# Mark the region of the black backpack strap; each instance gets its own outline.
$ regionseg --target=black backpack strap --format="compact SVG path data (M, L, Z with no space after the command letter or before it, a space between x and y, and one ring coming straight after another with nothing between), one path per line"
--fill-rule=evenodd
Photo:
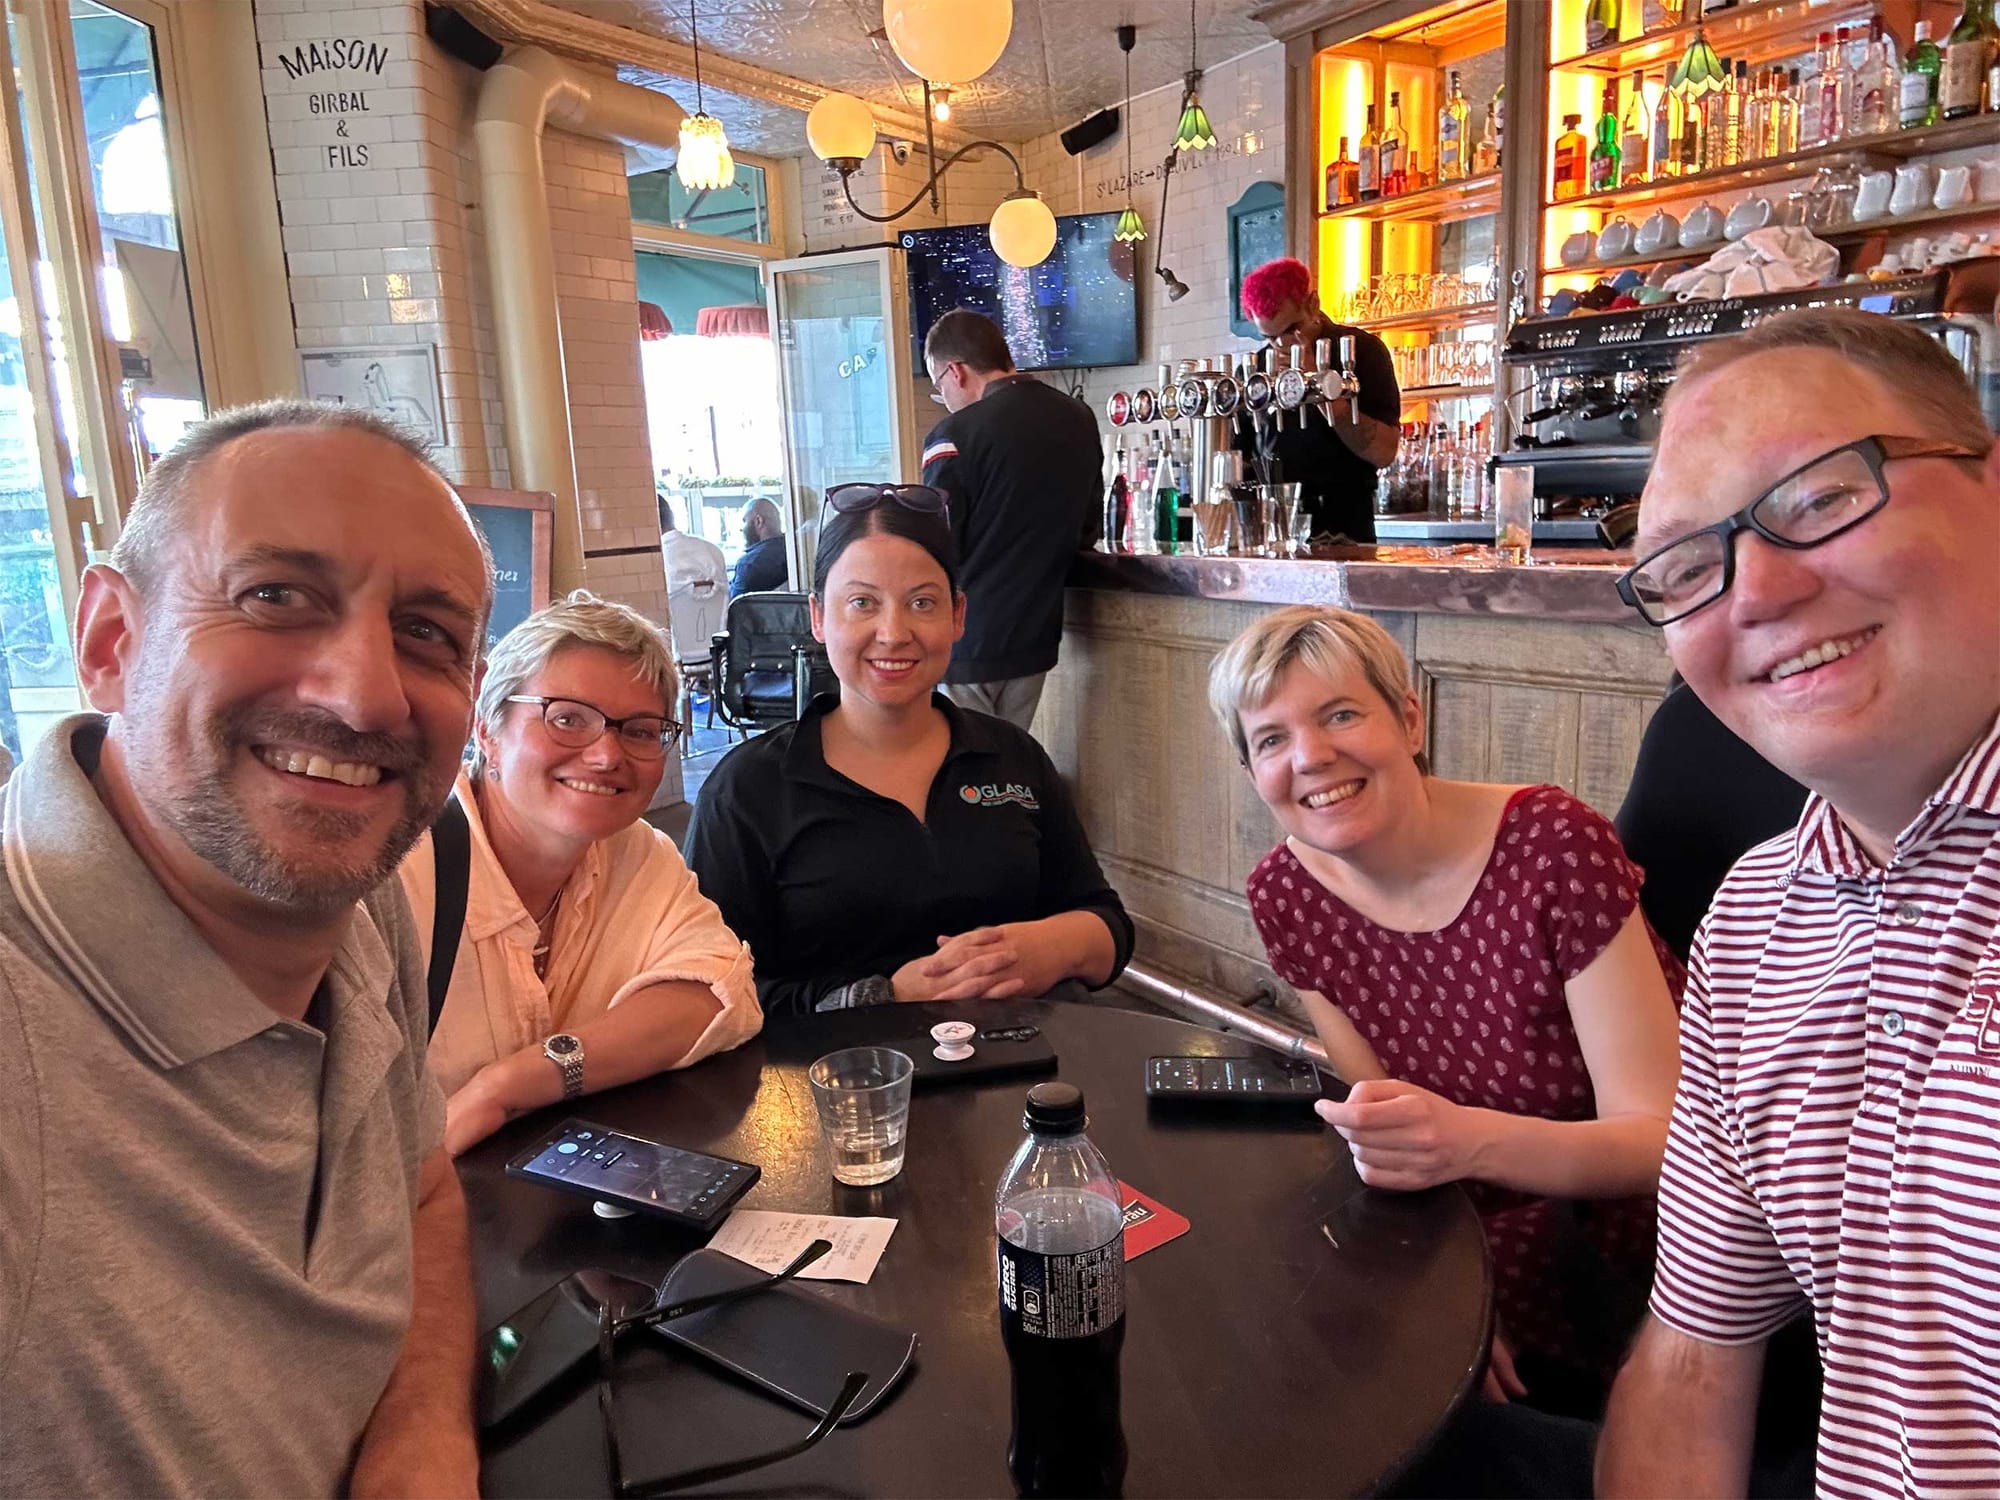
M470 848L469 826L466 812L455 794L450 797L432 827L436 895L428 980L429 1030L435 1032L452 975L466 913L469 884Z

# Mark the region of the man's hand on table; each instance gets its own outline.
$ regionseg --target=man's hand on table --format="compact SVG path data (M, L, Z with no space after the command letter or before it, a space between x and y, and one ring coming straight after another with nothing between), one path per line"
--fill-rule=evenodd
M939 936L937 953L910 961L891 977L896 1000L914 1002L971 999L1003 999L1021 995L1027 992L1028 976L1023 972L1021 950L1005 926L981 927L957 936Z

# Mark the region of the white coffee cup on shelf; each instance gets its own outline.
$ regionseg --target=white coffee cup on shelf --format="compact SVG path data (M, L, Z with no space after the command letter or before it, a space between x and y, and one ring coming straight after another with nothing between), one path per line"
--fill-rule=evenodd
M1939 172L1933 202L1935 208L1941 210L1953 210L1961 207L1973 200L1972 169L1969 164L1962 163L1944 167Z

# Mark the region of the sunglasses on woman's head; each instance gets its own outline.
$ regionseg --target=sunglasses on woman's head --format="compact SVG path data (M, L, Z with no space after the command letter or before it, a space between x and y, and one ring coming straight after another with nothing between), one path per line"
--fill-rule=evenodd
M826 494L826 502L831 509L842 514L866 512L888 501L912 512L948 517L948 496L943 490L927 485L892 485L865 483L850 483L831 487Z

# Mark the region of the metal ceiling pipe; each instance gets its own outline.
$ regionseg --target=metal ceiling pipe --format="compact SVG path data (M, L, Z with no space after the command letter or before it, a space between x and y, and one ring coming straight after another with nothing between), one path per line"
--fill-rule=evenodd
M1308 1061L1330 1074L1333 1070L1326 1051L1318 1039L1229 1000L1192 987L1134 962L1127 965L1116 983L1164 1009L1196 1015L1292 1059Z
M511 481L514 488L549 491L556 496L552 561L552 587L558 595L584 582L579 492L564 366L551 225L545 185L542 137L545 126L622 145L674 146L685 111L666 95L590 74L538 47L515 48L482 76L474 128Z

